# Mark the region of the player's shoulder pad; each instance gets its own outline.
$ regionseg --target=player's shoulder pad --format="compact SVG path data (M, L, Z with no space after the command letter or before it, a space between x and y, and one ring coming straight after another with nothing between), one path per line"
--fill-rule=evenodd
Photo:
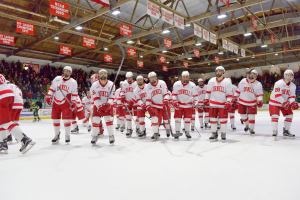
M180 86L181 82L180 80L179 80L175 82L173 86L173 87L177 87Z
M196 87L195 83L190 81L189 83L190 83L192 87Z
M53 81L53 82L57 82L61 80L62 78L62 76L56 76Z

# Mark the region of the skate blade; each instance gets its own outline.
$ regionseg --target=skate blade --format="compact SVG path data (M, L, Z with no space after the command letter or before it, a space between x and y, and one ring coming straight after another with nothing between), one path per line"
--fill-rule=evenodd
M198 135L198 138L201 138L201 135Z
M1 149L0 154L8 154L8 151L6 150L2 150Z
M295 139L295 137L284 136L283 139Z
M225 141L227 140L222 140L223 143L227 142Z
M219 140L217 139L210 139L210 142L217 142Z
M22 154L24 154L28 152L36 143L31 141L27 146L22 152Z
M277 137L275 136L273 136L275 141L277 141Z
M55 142L52 142L52 146L53 145L59 144L59 140Z
M99 137L97 138L101 138L105 136L102 134L97 136Z

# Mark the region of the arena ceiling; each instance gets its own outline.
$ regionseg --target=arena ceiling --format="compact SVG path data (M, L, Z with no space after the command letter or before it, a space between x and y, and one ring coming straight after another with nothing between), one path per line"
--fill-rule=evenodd
M65 19L49 14L49 0L2 0L0 4L0 33L15 36L15 46L1 45L0 52L9 56L13 55L50 60L54 63L59 61L90 66L117 69L121 60L121 51L117 44L118 40L124 48L129 47L137 49L137 57L126 56L122 70L129 70L141 73L147 73L154 70L160 74L177 74L184 70L182 62L188 62L190 73L204 73L212 71L216 66L221 65L229 69L246 68L256 66L271 65L299 61L300 55L300 0L231 0L228 8L220 0L148 0L149 1L184 18L186 24L184 30L162 22L161 18L157 19L147 15L147 0L113 0L109 9L89 0L58 0L70 5L70 19ZM217 41L216 45L194 35L194 24L217 35ZM16 32L16 20L30 23L35 25L34 36L27 35ZM225 39L246 50L246 57L225 50L222 46L222 39ZM120 23L132 26L132 38L120 35ZM83 36L95 39L95 48L88 48L81 45ZM60 55L60 45L72 47L72 56ZM163 38L172 39L172 48L168 49L163 46ZM257 31L251 27L251 17L257 18L258 24ZM104 62L104 54L109 54L113 56L113 63ZM137 60L144 60L144 68L137 67ZM167 63L159 63L159 55L166 57ZM194 48L200 50L200 57L194 57ZM112 11L120 7L120 15L113 15ZM168 65L169 72L163 72L162 65ZM275 37L277 43L271 44L271 34ZM219 14L226 14L226 18L218 19ZM215 63L216 54L220 59L220 64ZM166 29L170 30L166 35L161 32ZM244 36L245 32L253 34L249 36ZM74 29L79 26L83 28L80 30ZM284 54L283 46L287 47ZM56 35L60 39L53 39ZM129 39L132 43L128 44Z

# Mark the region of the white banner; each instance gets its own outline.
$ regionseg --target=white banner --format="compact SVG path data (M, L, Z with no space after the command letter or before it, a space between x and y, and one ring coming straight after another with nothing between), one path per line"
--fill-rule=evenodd
M179 28L184 30L184 18L181 17L175 14L174 15L174 20L175 24L174 25Z
M163 8L161 8L162 17L162 21L164 21L168 23L173 25L173 13Z
M241 56L244 57L246 56L245 49L241 49Z
M202 38L202 27L201 27L194 23L194 35L198 36L198 37Z
M160 9L159 11L160 7L159 6L148 1L147 2L147 14L155 18L159 19L160 15Z
M238 46L237 45L233 45L233 50L235 54L238 54Z
M232 52L233 52L233 44L230 42L228 42L228 50Z
M222 44L224 49L228 50L228 41L224 39L222 39Z
M217 43L216 34L210 33L210 42L216 45Z
M208 41L210 41L210 32L205 29L203 29L203 39L204 39Z

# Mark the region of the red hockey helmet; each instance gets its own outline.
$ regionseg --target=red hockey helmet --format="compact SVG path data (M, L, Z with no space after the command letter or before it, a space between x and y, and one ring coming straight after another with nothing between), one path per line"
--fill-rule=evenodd
M5 78L1 73L0 75L0 85L6 83L7 82Z

